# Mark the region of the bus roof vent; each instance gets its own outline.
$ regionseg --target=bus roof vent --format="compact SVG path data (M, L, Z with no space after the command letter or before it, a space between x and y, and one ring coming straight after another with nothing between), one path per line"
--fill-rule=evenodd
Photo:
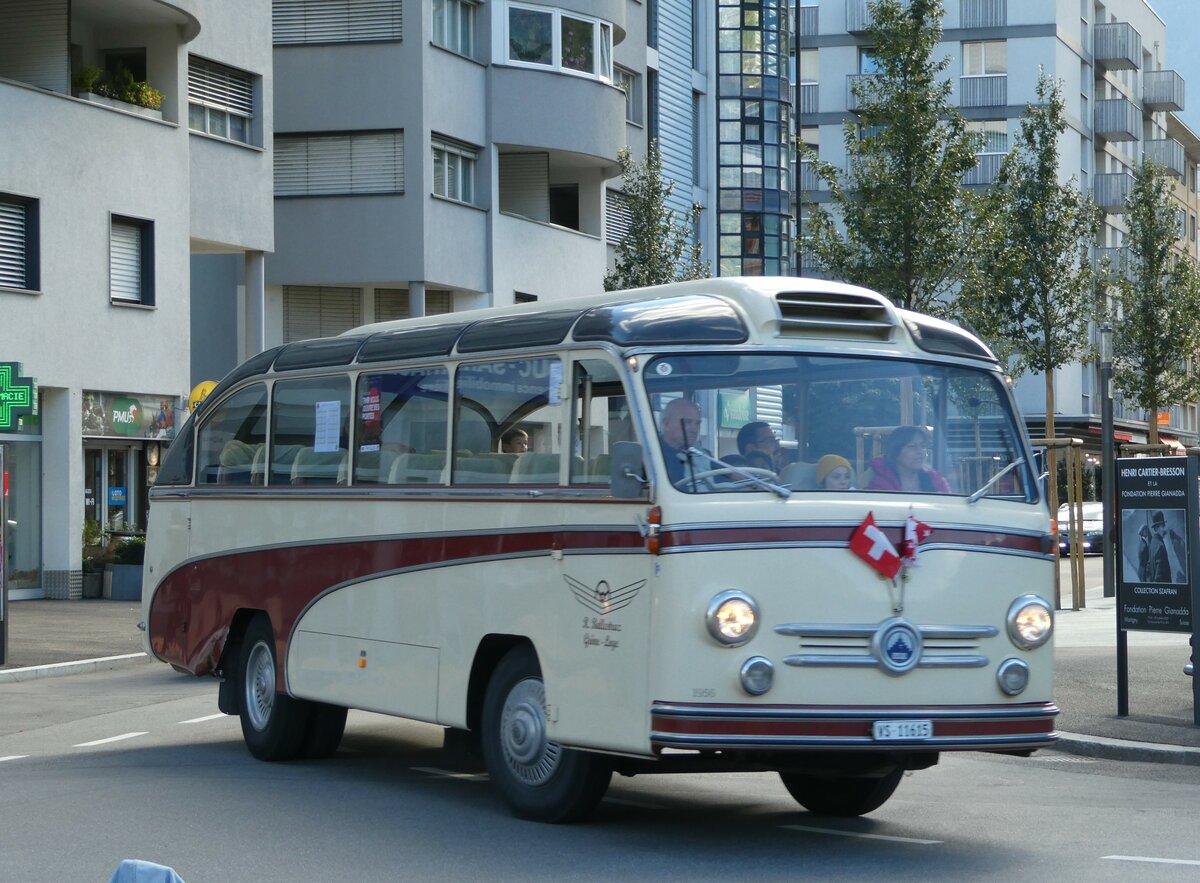
M794 291L777 293L776 300L780 313L780 336L830 337L881 340L890 340L899 322L890 303L884 297L868 292L812 292Z

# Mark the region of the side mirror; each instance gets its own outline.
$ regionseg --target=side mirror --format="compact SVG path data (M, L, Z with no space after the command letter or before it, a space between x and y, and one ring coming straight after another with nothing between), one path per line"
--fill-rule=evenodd
M623 499L636 499L644 497L648 481L644 476L643 447L635 442L622 441L613 443L611 450L611 489L614 496Z

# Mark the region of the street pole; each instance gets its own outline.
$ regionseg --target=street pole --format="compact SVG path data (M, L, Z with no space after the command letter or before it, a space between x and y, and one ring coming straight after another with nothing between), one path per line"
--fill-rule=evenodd
M1114 525L1116 492L1115 460L1113 448L1113 403L1111 386L1112 374L1112 327L1106 323L1099 327L1100 358L1102 475L1104 532L1103 539L1103 598L1115 597L1114 540L1117 533Z

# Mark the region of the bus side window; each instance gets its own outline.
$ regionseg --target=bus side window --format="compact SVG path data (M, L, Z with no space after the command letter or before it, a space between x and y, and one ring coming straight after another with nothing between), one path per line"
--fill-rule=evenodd
M340 375L277 381L273 391L270 484L334 485L345 482L345 473L341 466L349 450L349 428L350 394L348 377Z
M429 452L445 450L448 429L447 410L448 372L443 368L430 367L361 374L358 381L355 438L355 484L381 484L440 483L441 466L428 463L419 466L410 455L431 456Z
M585 359L575 362L572 389L573 425L575 433L575 446L570 469L570 483L574 485L611 485L611 447L617 441L636 441L633 429L627 397L616 368L606 361L595 359Z
M266 414L267 396L265 384L255 384L232 394L208 415L199 432L197 483L201 485L226 484L250 484L253 458L266 442Z

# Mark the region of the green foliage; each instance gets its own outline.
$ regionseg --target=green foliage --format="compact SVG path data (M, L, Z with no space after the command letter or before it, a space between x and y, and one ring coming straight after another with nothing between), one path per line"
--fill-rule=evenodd
M85 522L82 535L82 541L84 546L97 546L101 544L102 540L102 531L99 522L95 519L87 518Z
M905 308L938 313L955 289L970 256L969 235L972 197L961 188L961 177L976 164L977 140L950 99L953 84L941 76L950 58L934 59L933 54L942 34L942 0L880 0L868 4L874 20L869 32L878 74L856 78L852 85L859 121L846 123L843 136L849 159L848 173L814 159L814 172L824 180L831 194L830 206L814 205L805 225L806 244L820 267L833 277L874 288Z
M79 93L96 93L98 83L102 80L104 72L101 67L89 65L82 68L78 71L74 79L74 84Z
M162 93L147 82L136 80L131 71L124 65L118 65L114 72L107 73L97 66L85 66L76 75L74 82L76 89L81 93L92 93L157 111L161 108L163 97Z
M1136 170L1133 184L1124 205L1129 253L1129 278L1118 278L1115 288L1114 333L1114 385L1149 413L1150 444L1158 443L1158 431L1155 415L1171 405L1200 398L1200 378L1188 364L1200 350L1200 272L1192 259L1174 249L1179 232L1177 210L1171 196L1171 178L1161 166L1147 160Z
M707 277L712 274L702 256L702 247L692 234L700 214L700 206L694 205L685 220L678 219L667 203L674 189L674 182L664 180L661 169L661 156L656 142L651 140L645 161L635 162L628 148L623 148L619 155L624 194L631 218L628 232L615 247L615 266L604 278L605 291L619 290Z
M112 560L114 564L140 565L144 563L145 537L128 537L118 544L113 551Z
M1008 364L1014 376L1029 371L1047 373L1089 355L1088 324L1094 313L1094 274L1087 253L1100 224L1100 212L1075 183L1058 183L1058 138L1066 127L1060 88L1043 73L1038 79L1036 104L1027 105L1016 144L1004 161L996 182L983 197L975 223L976 259L965 277L955 309L957 317L984 337ZM1047 414L1054 414L1053 400L1047 402Z

